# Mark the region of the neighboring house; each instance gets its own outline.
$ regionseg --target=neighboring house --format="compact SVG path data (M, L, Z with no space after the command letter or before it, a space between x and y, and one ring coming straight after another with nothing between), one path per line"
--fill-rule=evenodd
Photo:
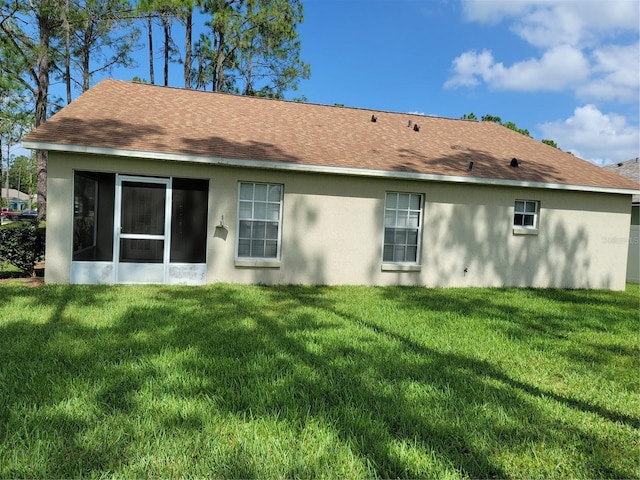
M632 197L630 234L628 252L628 258L626 272L627 281L635 283L640 283L640 194L636 193ZM639 157L630 160L609 165L604 168L613 171L622 176L640 183L640 166Z
M2 188L0 192L0 198L7 201L7 207L11 212L17 211L21 211L25 209L30 196L16 189L12 189Z
M104 80L25 137L24 147L48 150L46 281L50 283L213 283L419 285L430 286L517 286L625 289L626 252L605 247L614 241L629 241L629 204L638 184L497 124L273 100Z

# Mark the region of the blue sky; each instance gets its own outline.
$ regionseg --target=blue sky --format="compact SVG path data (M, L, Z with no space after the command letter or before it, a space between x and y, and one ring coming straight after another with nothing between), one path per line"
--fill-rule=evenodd
M529 130L536 139L551 138L562 148L600 165L637 157L640 153L639 113L640 93L640 13L638 0L303 0L305 20L299 28L303 60L311 65L311 78L300 83L298 91L289 93L288 98L304 95L308 102L332 105L338 102L346 106L458 118L466 113L495 115ZM148 78L145 48L137 53L140 67L135 70L116 70L109 76L129 80L135 75ZM171 84L180 87L182 65L173 65ZM156 81L161 75L162 63L159 57L156 62ZM175 38L182 36L179 27L174 27Z

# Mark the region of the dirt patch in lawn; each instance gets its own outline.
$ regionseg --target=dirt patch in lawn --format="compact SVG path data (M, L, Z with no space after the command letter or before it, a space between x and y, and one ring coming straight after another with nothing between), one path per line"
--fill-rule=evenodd
M20 277L16 278L0 278L0 284L12 282L18 282L28 287L39 287L44 285L44 278L40 277Z
M40 262L35 265L34 272L35 276L30 276L22 275L16 271L15 274L8 275L5 277L0 276L0 284L12 282L18 282L23 284L28 287L38 287L44 285L44 272L45 266L44 262Z

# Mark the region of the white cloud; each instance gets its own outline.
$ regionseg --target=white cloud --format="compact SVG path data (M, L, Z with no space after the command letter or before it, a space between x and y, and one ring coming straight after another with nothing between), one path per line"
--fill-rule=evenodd
M622 46L607 46L594 50L592 55L594 59L594 76L586 83L578 87L577 92L579 98L601 100L615 100L625 102L637 101L640 88L640 42L634 45Z
M484 23L497 23L509 18L522 15L531 9L534 2L506 0L486 0L482 1L474 0L462 0L463 14L466 21ZM547 2L541 1L536 3L541 5L554 2Z
M491 75L491 71L494 64L493 54L490 51L484 50L479 54L474 51L469 51L462 54L453 61L455 75L444 83L446 88L462 86L474 86L480 84L478 77L484 80Z
M525 91L557 91L585 81L589 75L589 66L588 61L580 50L564 45L549 50L539 59L531 59L515 63L507 68L502 62L495 62L492 52L485 50L478 54L474 51L465 52L453 61L454 75L445 83L445 87L471 86L478 85L481 79L491 87L502 90Z
M483 50L480 54L473 50L464 52L452 61L452 75L444 84L445 88L460 87L472 87L484 82L493 89L516 91L559 91L570 88L581 101L593 102L602 100L637 103L640 89L640 44L623 44L629 41L624 35L640 31L640 2L635 0L584 1L564 0L463 0L463 13L467 21L489 24L509 21L511 31L530 44L543 50L540 57L523 60L506 66L494 57L491 51Z
M512 31L532 45L540 47L550 47L559 44L565 44L575 46L580 44L585 35L585 26L582 18L576 10L568 7L576 5L577 1L569 5L557 5L544 8L537 8L524 16L511 27Z
M549 47L562 44L586 46L610 35L612 31L638 31L640 27L638 23L640 12L640 3L636 0L583 1L567 0L463 0L463 14L466 21L491 24L506 21L512 21L511 30L532 45L540 47Z
M538 126L544 137L556 141L560 148L570 151L580 157L600 165L627 160L638 156L640 147L640 131L637 125L629 125L627 120L624 116L613 113L604 114L598 108L591 104L587 104L574 110L573 116L564 120L559 120L542 124Z

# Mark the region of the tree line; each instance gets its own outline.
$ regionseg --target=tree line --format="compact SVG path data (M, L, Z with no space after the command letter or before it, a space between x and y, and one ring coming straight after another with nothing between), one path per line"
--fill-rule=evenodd
M133 78L155 84L157 79L155 64L156 48L162 55L161 85L169 85L169 65L176 62L183 65L183 87L188 88L280 98L288 91L296 90L300 80L310 77L310 68L300 57L300 42L296 28L303 20L303 8L300 0L0 0L0 172L3 163L2 151L20 141L25 132L44 123L51 113L72 101L74 93L81 93L89 89L97 75L107 73L116 67L134 67L134 51L146 45L148 52L148 78ZM46 151L37 151L36 157L38 204L39 217L43 217L46 210ZM51 98L50 89L52 81L64 82L66 99ZM184 29L184 38L175 39L173 33L178 25ZM160 26L161 39L154 39L155 25Z
M530 138L533 138L530 133L528 129L522 129L518 127L515 123L510 121L504 122L502 121L501 117L488 114L484 114L479 121L496 123L517 132ZM541 142L557 149L561 150L555 141L550 139L542 139ZM477 117L472 111L471 113L462 115L461 119L466 120L478 121Z

